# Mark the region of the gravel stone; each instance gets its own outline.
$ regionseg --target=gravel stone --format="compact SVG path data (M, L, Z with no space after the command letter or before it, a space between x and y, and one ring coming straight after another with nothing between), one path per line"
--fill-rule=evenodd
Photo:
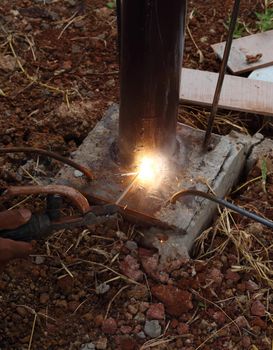
M146 337L145 333L143 331L139 331L141 332L137 333L137 337L139 337L141 339L145 339Z
M107 293L110 289L110 286L108 284L104 283L101 283L103 284L98 284L100 285L96 286L96 294L103 294Z
M36 265L40 265L44 263L45 261L45 257L41 256L36 256L34 262Z
M130 240L126 242L125 245L130 251L133 251L138 249L138 246L136 242Z
M120 269L123 274L132 279L136 281L141 281L143 278L143 273L140 269L140 268L139 264L135 258L130 255L127 255L124 259L124 260L120 262Z
M94 350L96 349L96 345L95 347L94 343L90 342L91 343L87 343L82 345L81 350Z
M96 343L96 349L100 350L104 350L107 349L107 343L108 341L106 337L100 337L98 341Z
M145 324L144 329L145 334L152 338L156 338L156 337L160 336L161 332L161 325L160 325L158 320L150 320L152 321L146 320Z
M154 304L150 305L150 306L146 314L146 315L148 319L152 319L163 320L165 317L165 309L163 304L161 303L156 303L158 304Z
M115 334L117 330L117 324L116 320L112 318L107 318L109 319L104 320L102 326L102 332L106 333L107 334Z
M145 320L146 319L144 314L140 312L139 313L138 312L134 318L134 320L138 321L139 322L144 322Z
M83 175L83 173L81 171L77 170L74 171L74 176L78 178L78 177L82 177Z
M256 300L256 302L255 300L251 306L251 314L255 316L259 316L261 317L265 316L265 310L266 312L264 305L258 300Z

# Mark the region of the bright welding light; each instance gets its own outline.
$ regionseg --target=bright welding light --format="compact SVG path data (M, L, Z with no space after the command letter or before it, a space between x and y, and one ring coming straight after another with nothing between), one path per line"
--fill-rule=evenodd
M160 180L162 179L163 171L163 159L157 156L144 156L140 159L138 169L138 178L140 182L144 184L155 185L159 184Z

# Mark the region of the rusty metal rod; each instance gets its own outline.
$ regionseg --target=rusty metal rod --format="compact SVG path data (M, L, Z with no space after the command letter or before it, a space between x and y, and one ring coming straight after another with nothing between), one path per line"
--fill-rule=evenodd
M13 153L25 153L40 154L51 158L57 160L74 168L78 170L83 173L86 177L90 179L94 179L94 175L90 169L68 158L62 156L54 152L41 149L37 148L27 147L9 147L5 148L0 148L0 154Z
M90 206L88 201L82 193L75 189L71 187L62 185L47 185L45 186L36 185L32 186L11 186L6 189L1 196L1 198L6 198L13 197L21 195L30 195L34 194L35 195L46 194L44 195L53 194L58 194L69 199L83 214L90 211Z
M228 34L227 40L225 46L224 52L219 74L215 91L213 101L209 118L206 132L204 140L204 147L207 148L210 140L214 121L218 108L219 101L224 78L227 68L228 60L230 52L235 28L239 12L240 0L235 0L234 2Z
M171 203L175 203L180 197L189 196L195 196L204 198L214 202L235 212L243 216L247 217L264 225L272 229L273 229L273 221L267 219L260 216L255 213L248 211L243 208L237 206L221 198L219 198L211 194L202 191L194 190L183 190L176 193L171 197L170 201Z

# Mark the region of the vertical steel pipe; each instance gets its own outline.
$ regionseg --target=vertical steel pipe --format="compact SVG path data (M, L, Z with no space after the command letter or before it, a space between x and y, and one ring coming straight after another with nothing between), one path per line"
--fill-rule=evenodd
M119 137L118 141L119 157L122 162L132 162L137 151L151 151L162 152L168 155L174 154L177 146L176 135L176 121L178 108L180 83L185 27L186 0L120 0L120 7L120 81L121 85L120 98Z

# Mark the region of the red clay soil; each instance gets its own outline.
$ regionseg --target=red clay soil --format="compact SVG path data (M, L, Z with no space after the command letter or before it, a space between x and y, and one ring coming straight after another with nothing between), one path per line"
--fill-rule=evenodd
M11 262L0 276L0 349L129 349L177 349L181 350L238 349L267 350L272 349L273 332L272 327L272 232L249 220L223 214L197 244L194 259L169 272L166 285L151 277L149 266L157 262L158 254L139 248L134 240L138 235L138 229L122 221L83 230L66 230L55 233L46 243L38 243L29 260ZM73 152L113 102L118 102L118 71L116 43L117 37L115 11L105 7L107 1L99 0L34 0L2 0L0 4L0 147L27 145L55 151L66 156ZM187 33L185 48L184 66L214 71L220 68L209 45L225 39L227 22L232 1L206 1L198 0L189 2L189 30L203 56L201 60L195 45ZM23 154L0 156L0 186L34 183L40 177L54 177L61 165L54 161L42 158L32 160ZM234 196L234 202L273 220L273 191L272 158L268 157L268 173L265 193L261 181L261 168L258 164L244 181L251 181ZM239 19L253 32L257 30L255 13L263 10L263 1L243 0ZM235 113L234 118L235 129L239 119L249 121L244 125L251 134L266 124L262 118ZM191 120L189 115L207 115L205 110L192 110L181 106L180 113L184 122L204 127L201 117ZM22 205L36 211L43 206L43 199L27 199ZM18 203L22 198L0 204L0 211ZM227 133L233 126L218 124L217 132ZM267 126L267 134L273 131Z

